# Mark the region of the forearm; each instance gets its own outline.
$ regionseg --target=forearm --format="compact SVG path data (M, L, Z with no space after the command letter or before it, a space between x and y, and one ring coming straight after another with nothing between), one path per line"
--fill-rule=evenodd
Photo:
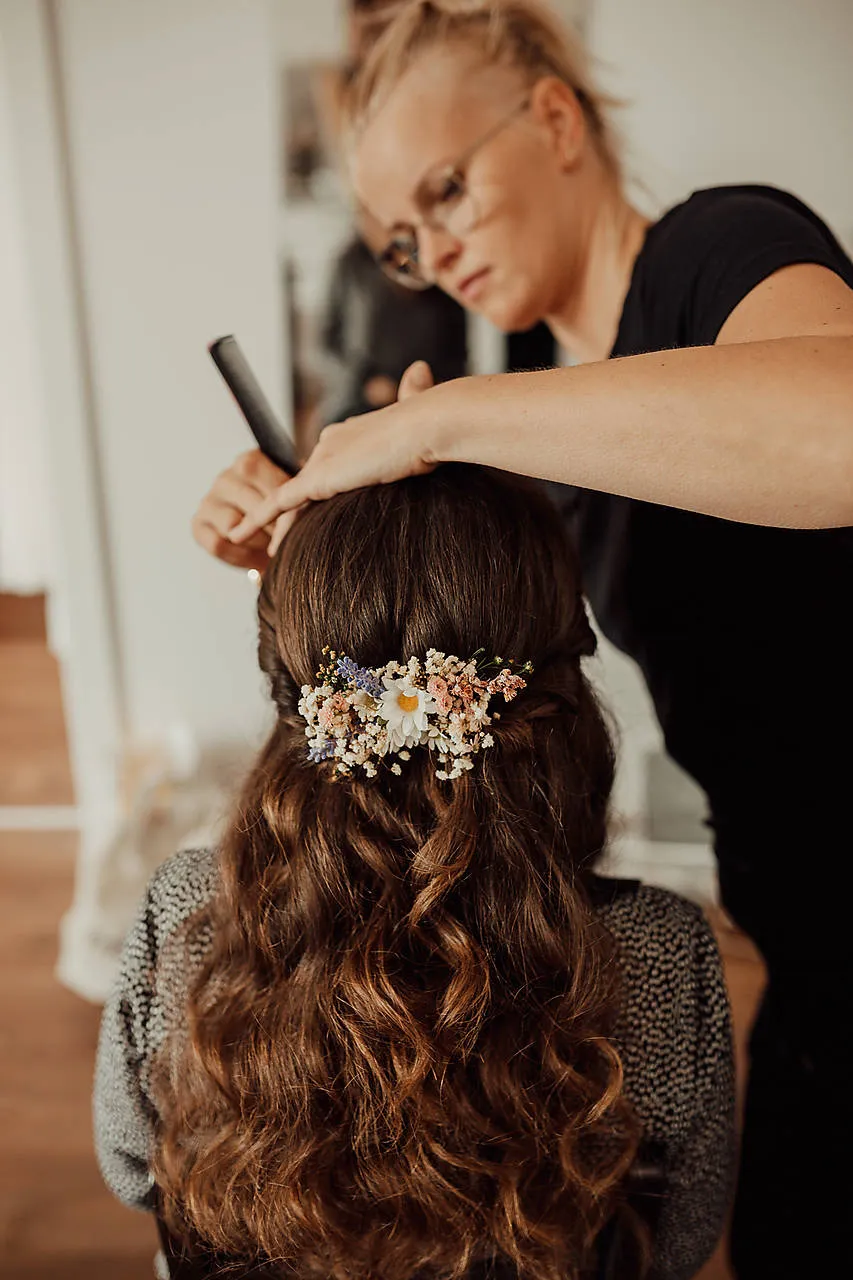
M804 528L853 524L853 337L797 338L673 350L548 371L469 378L444 385L423 398L424 412L433 396L455 397L452 408L431 418L429 452L436 461L466 461L749 523Z

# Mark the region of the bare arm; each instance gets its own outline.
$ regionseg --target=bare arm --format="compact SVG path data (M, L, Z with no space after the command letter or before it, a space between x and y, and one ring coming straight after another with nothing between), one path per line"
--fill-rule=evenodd
M496 376L459 383L453 416L440 414L433 426L432 460L473 462L744 522L795 527L825 527L853 523L853 338L791 338L739 345L684 349L541 373ZM501 420L511 420L513 431L499 430L496 400Z
M467 378L447 383L378 412L328 428L302 473L279 489L233 532L240 541L281 513L340 491L420 473L446 460L472 462L740 521L773 526L811 528L853 524L853 293L837 275L815 264L786 267L757 286L728 317L714 346L673 350L542 372Z
M790 267L763 282L732 312L714 346L666 351L542 373L507 375L458 383L458 394L466 400L463 429L453 434L439 418L436 460L471 461L750 523L799 527L825 527L853 523L853 292L836 276L821 266ZM514 421L514 432L495 430L495 397L500 398L500 417Z

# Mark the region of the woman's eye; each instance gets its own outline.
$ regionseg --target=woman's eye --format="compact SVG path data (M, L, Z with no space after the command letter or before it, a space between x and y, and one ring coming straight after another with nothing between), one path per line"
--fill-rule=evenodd
M390 242L385 248L380 260L392 265L396 270L405 270L411 267L417 256L417 243L410 237L400 237Z
M437 202L443 204L455 202L463 196L465 192L464 180L460 174L453 174L444 179L437 193Z

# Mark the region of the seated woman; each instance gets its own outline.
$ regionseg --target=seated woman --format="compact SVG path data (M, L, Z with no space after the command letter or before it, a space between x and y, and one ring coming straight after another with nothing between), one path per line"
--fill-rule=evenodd
M94 1094L97 1146L104 1177L123 1202L159 1213L173 1237L261 1275L391 1280L495 1273L558 1280L595 1273L595 1239L610 1220L621 1216L658 1277L692 1276L715 1247L730 1190L733 1149L733 1077L728 1009L716 945L699 909L666 891L599 877L614 763L608 729L580 664L595 648L573 556L551 504L527 481L474 468L447 466L428 476L346 494L309 508L288 536L265 576L259 600L260 658L277 716L217 851L182 852L156 873L126 945L118 984L104 1014ZM662 1167L666 1191L651 1229L625 1200L627 1171L652 1146Z

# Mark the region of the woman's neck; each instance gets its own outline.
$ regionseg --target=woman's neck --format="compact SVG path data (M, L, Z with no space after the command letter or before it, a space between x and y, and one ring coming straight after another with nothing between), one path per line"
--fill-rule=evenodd
M607 359L614 344L635 261L642 247L650 221L628 202L616 185L601 175L601 185L592 204L593 213L581 228L579 267L573 274L572 286L565 298L545 319L560 344L577 361L583 363Z

